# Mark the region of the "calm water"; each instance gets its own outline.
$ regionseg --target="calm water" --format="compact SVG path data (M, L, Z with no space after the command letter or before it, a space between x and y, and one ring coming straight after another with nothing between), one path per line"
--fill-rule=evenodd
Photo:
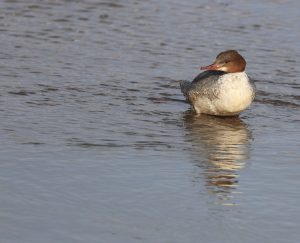
M10 1L0 1L0 130L1 155L0 172L0 243L77 242L156 242L169 243L196 242L227 243L252 242L300 242L300 145L300 51L299 40L300 2L296 0L233 1L229 0L203 1L158 0L148 1L135 0L37 1ZM254 104L238 118L223 119L204 116L195 116L183 99L178 86L178 79L192 79L199 71L199 66L210 64L218 53L227 49L238 49L248 61L247 72L256 82L258 93Z

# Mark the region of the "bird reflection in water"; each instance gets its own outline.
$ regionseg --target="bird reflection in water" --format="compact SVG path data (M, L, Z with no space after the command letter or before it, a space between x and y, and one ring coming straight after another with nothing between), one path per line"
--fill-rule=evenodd
M201 173L205 179L206 187L209 193L216 195L222 205L235 205L232 201L232 194L235 190L238 184L238 173L245 165L245 161L250 157L250 146L251 134L246 125L239 117L218 117L203 115L195 115L192 111L185 114L183 118L186 131L187 140L192 143L191 152L193 156L193 160L198 166L202 168Z

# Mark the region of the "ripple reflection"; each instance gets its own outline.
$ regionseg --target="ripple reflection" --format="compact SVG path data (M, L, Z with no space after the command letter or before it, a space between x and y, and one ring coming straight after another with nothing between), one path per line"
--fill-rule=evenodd
M250 156L250 146L251 134L246 125L239 117L229 117L223 118L200 115L195 115L189 112L185 114L183 118L186 131L186 137L192 144L192 161L201 168L200 177L205 179L205 185L209 193L217 196L220 204L227 205L234 205L232 192L235 192L238 185L238 179L239 171L245 166L245 162ZM197 172L196 178L199 178L199 170Z

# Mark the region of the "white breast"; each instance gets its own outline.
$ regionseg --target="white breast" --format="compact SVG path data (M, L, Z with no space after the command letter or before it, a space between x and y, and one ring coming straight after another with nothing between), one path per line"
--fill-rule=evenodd
M250 83L249 84L249 79L245 72L236 73L228 74L222 76L219 81L220 89L220 93L219 97L215 101L215 105L217 110L221 112L235 113L239 113L250 105L252 101L253 97L253 89Z
M199 97L195 105L201 113L204 113L218 115L231 115L238 114L245 109L250 105L253 99L254 95L254 89L251 85L248 77L245 72L240 72L238 73L232 73L226 74L220 77L215 86L218 91L218 96L216 99L210 100L204 97Z

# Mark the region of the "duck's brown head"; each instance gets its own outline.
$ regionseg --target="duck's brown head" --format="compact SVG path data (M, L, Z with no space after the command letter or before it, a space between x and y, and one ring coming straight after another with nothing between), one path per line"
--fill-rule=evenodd
M231 73L240 72L244 71L246 66L246 62L244 58L235 50L229 50L222 52L217 55L216 59L213 64L199 68L202 70L217 70L226 72Z

